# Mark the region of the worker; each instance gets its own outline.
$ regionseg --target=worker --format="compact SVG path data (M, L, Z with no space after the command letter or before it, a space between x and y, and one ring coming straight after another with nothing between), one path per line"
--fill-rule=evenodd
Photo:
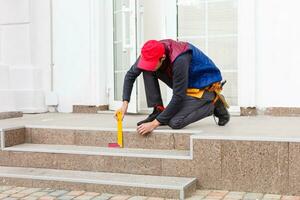
M115 116L118 111L122 111L122 120L127 112L129 102L134 83L137 77L142 73L144 82L147 102L148 107L153 107L153 112L144 120L137 123L137 132L143 136L151 132L160 125L167 125L174 129L180 129L192 123L200 120L206 117L213 115L218 119L218 126L224 126L229 122L230 116L227 108L227 104L224 98L220 93L222 89L222 77L220 71L210 58L199 49L193 45L187 42L176 41L169 39L164 40L149 40L142 47L140 56L127 72L124 79L123 92L123 105L116 111ZM164 107L158 80L162 81L173 90L173 95L168 105Z

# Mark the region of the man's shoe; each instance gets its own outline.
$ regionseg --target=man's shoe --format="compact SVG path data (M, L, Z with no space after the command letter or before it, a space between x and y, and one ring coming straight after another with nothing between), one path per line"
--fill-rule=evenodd
M224 126L228 123L230 119L230 115L228 111L223 103L220 99L218 99L215 104L214 112L214 116L215 116L219 119L218 121L218 125L220 126Z
M154 107L153 111L146 119L141 121L137 123L137 127L138 126L144 123L151 122L155 119L156 119L157 116L163 111L163 107L161 106L157 107Z

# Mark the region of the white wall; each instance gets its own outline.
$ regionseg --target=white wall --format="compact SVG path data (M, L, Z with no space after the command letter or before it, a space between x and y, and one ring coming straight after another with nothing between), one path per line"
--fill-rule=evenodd
M72 112L72 105L94 105L107 104L106 87L106 67L104 64L104 57L102 48L105 48L103 44L103 21L101 21L105 16L101 15L104 9L103 2L96 0L53 0L53 19L54 71L54 92L58 94L59 112Z
M106 19L105 1L91 0L54 0L54 59L55 65L54 90L59 96L59 110L63 112L70 112L73 104L84 105L94 105L107 104L107 72L109 59L106 55L105 48L109 36L105 30L109 25ZM0 0L0 110L22 110L32 112L38 112L45 111L44 95L50 88L50 0ZM260 1L256 0L255 4L254 49L253 64L240 66L242 70L239 74L242 82L239 86L242 106L274 107L279 106L300 107L300 95L297 91L300 85L299 75L300 71L299 65L300 61L300 28L298 20L300 16L298 0L288 0L283 2L279 0L268 0ZM151 1L145 0L145 31L144 39L160 39L167 36L165 28L170 24L165 24L166 18L163 11L164 4L160 4L161 1ZM247 62L247 52L242 56ZM251 76L247 74L252 65L254 70L250 70ZM141 100L145 107L145 99ZM245 30L249 28L246 23ZM140 90L142 96L144 90Z
M30 33L31 47L31 51L32 65L39 69L42 69L42 73L40 77L40 82L42 87L44 91L50 91L50 76L51 70L50 72L51 59L50 55L51 51L50 45L51 41L50 36L51 38L50 21L50 0L42 0L44 1L36 0L31 0L31 26Z
M45 94L49 92L51 87L51 51L50 0L0 0L0 110L19 110L27 112L44 112L48 110L45 104ZM53 0L54 64L54 93L58 94L59 111L64 112L72 112L72 105L98 105L107 104L106 85L106 69L104 52L105 48L104 41L105 41L103 28L105 22L104 9L104 1L92 0Z
M288 0L284 1L278 0L266 0L262 1L256 1L257 6L256 19L256 85L256 103L258 107L300 107L300 95L299 91L300 85L300 80L299 76L300 72L300 36L300 28L299 24L300 14L299 10L300 2L295 0Z
M40 37L33 36L33 33L37 33L40 29L36 27L38 21L47 21L47 18L43 18L40 14L45 11L44 6L41 4L34 6L36 0L0 0L0 110L19 110L27 112L41 112L45 111L43 88L43 81L42 77L47 65L36 65L36 61L39 56L43 59L43 52L36 54L39 50L36 45L43 42L47 34L41 32ZM37 20L32 20L34 18ZM47 44L42 45L47 46Z

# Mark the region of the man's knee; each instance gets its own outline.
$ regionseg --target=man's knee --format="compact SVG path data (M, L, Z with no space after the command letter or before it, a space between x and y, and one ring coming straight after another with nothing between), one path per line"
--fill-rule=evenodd
M179 120L170 120L169 124L168 125L173 129L180 129L184 127L183 122Z

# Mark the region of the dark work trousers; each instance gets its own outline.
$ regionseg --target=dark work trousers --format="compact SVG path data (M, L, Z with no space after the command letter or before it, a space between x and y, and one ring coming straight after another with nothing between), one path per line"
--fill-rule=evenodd
M212 102L215 97L215 93L206 91L202 98L198 98L192 97L186 95L183 101L181 109L171 118L168 124L171 128L176 129L180 129L192 123L200 120L213 114L214 106ZM153 107L157 105L163 105L158 79L159 79L172 88L172 81L166 74L159 71L154 72L144 71L143 76L145 88L147 103L148 107Z

